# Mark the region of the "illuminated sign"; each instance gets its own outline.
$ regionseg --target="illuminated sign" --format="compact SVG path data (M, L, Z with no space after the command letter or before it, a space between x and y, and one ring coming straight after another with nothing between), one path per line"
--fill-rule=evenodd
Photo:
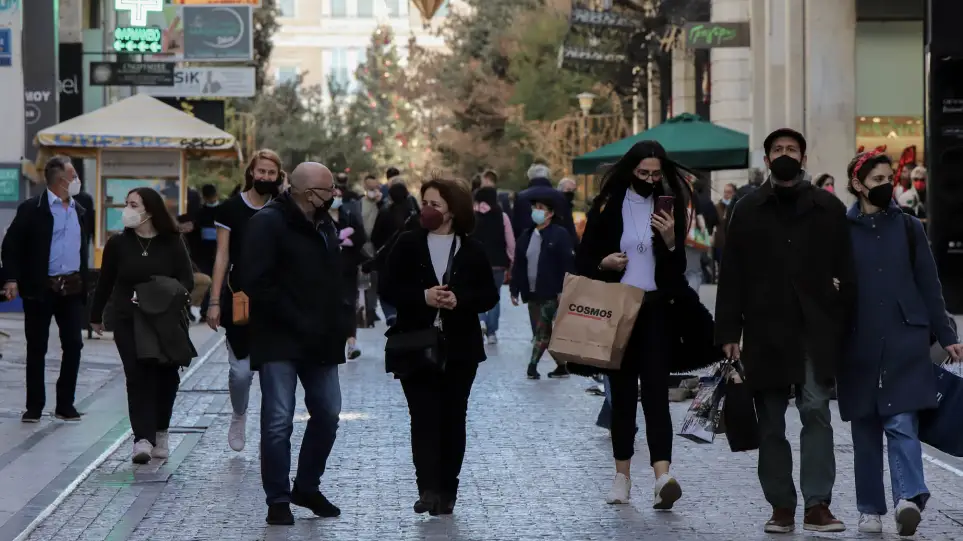
M159 13L164 11L164 0L115 0L115 9L118 11L130 11L131 26L142 27L147 26L147 17L148 13L153 12Z
M160 29L156 27L138 27L120 27L115 29L114 34L114 42L113 46L116 51L132 53L160 53L162 49L162 33Z

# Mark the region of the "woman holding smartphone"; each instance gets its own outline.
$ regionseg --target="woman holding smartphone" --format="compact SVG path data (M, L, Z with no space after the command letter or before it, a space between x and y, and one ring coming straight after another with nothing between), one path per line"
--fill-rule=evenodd
M646 291L645 299L631 335L620 369L608 372L611 394L611 431L616 473L612 488L606 500L610 504L626 504L630 497L630 467L634 449L639 383L642 388L642 403L650 460L655 479L653 509L669 510L682 495L681 487L670 473L673 430L667 394L672 340L678 341L679 331L666 311L670 302L684 301L690 307L693 300L685 278L686 262L684 244L687 232L687 209L692 194L682 175L686 169L668 159L665 149L657 141L638 142L604 175L599 193L588 214L583 238L576 251L576 270L579 275L607 282L620 282ZM600 369L569 363L570 372L589 376Z

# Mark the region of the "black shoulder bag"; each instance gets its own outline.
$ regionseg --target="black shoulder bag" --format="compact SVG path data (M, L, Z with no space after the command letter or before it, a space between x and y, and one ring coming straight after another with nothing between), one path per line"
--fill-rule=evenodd
M440 310L438 310L433 325L425 329L399 333L387 337L385 352L386 372L402 377L421 371L427 371L444 372L447 358L447 352ZM450 281L454 256L457 248L458 238L454 236L448 258L446 270L443 276L442 285L447 285Z

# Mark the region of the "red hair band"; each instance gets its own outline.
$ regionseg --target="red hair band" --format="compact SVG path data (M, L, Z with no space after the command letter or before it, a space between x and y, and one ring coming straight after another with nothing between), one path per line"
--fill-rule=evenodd
M859 159L856 163L853 170L853 178L858 180L858 172L867 161L872 158L882 153L879 149L866 153L861 157Z

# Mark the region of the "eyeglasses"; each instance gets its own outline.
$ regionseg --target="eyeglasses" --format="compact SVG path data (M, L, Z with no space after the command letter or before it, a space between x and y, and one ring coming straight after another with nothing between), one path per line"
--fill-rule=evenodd
M653 171L642 169L636 169L634 172L635 176L642 180L649 180L647 179L659 180L662 178L663 174L661 170L657 170Z
M334 193L334 188L308 188L304 191L307 192L313 192L317 191L329 193Z

